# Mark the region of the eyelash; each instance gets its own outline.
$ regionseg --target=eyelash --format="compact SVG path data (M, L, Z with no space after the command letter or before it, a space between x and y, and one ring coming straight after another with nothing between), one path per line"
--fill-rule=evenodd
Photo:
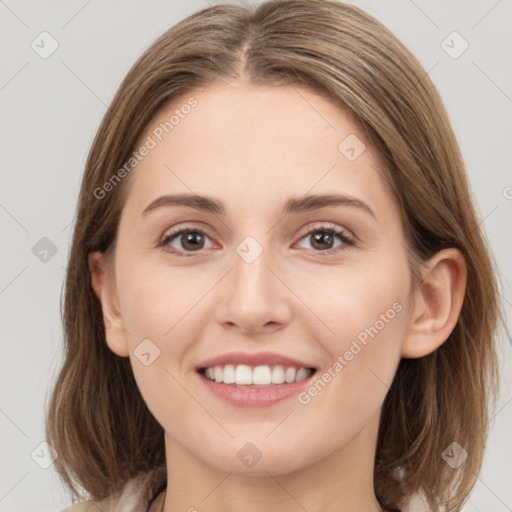
M168 244L175 238L186 233L199 233L209 238L210 238L206 232L201 229L195 228L180 228L165 235L159 243L159 247L163 247L165 251L170 253L179 257L189 257L194 256L201 252L201 250L197 251L184 252L169 248ZM327 233L327 234L336 236L341 240L342 244L345 248L340 250L347 250L351 248L355 245L354 239L348 235L346 231L342 230L331 224L327 224L310 230L301 236L299 240L301 240L317 232ZM339 246L337 248L321 251L312 250L319 255L323 256L327 256L339 251Z

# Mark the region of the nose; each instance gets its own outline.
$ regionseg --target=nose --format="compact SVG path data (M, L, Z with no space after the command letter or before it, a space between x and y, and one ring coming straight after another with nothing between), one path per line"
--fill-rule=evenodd
M236 329L245 334L267 334L283 328L290 320L292 295L283 282L283 279L271 258L270 251L264 250L257 259L251 262L245 259L236 252L233 256L233 268L222 281L217 291L216 320L225 327L232 329Z

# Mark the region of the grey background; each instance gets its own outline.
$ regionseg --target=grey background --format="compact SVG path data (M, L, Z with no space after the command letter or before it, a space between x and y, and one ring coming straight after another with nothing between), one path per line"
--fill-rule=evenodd
M0 512L57 511L70 503L53 468L43 469L30 456L43 463L49 458L39 446L44 440L44 407L61 361L62 337L59 308L79 184L89 148L100 121L118 85L137 57L156 37L185 16L209 4L205 1L154 1L74 0L49 2L0 0L1 30L1 187L0 208L2 268L0 278L1 323L0 398L1 459L0 472ZM441 93L449 113L466 162L482 225L487 234L498 265L509 330L512 310L512 0L452 1L401 0L389 1L352 1L388 26L421 61ZM502 334L499 345L503 367L503 385L491 427L491 436L483 468L475 490L463 511L501 512L512 510L512 358L510 341ZM455 30L469 43L469 48L455 60L446 53L440 44ZM45 60L30 45L45 30L58 42L58 49ZM460 50L460 40L451 45Z

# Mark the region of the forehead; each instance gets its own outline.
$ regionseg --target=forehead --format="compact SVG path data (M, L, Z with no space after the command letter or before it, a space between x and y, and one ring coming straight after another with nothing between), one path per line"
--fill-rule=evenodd
M183 95L159 111L139 139L137 147L152 146L131 175L129 202L136 202L138 209L162 193L183 192L229 197L238 201L237 207L255 205L257 197L263 203L309 192L323 193L334 191L363 195L376 203L392 199L382 180L384 174L379 156L366 139L359 126L334 101L308 89L294 85L278 86L266 86L235 82L229 83L219 82Z

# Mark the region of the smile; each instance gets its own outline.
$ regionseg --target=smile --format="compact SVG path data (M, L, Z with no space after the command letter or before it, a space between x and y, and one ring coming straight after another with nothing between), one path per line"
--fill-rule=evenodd
M268 387L283 384L290 384L295 382L299 382L306 379L314 373L315 369L311 368L297 368L292 366L274 365L276 366L264 365L253 367L243 364L236 365L230 364L226 364L200 369L200 373L207 379L211 381L235 386L256 387Z

